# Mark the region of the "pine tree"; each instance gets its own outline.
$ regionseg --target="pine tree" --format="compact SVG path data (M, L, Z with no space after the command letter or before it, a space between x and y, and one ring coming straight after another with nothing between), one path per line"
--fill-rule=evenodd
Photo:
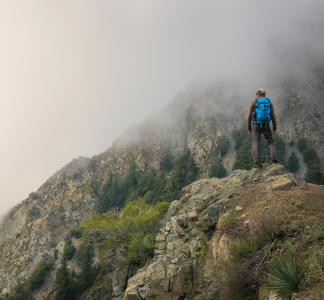
M292 152L288 159L287 164L287 168L290 172L294 173L298 172L298 171L300 167L299 160L295 152Z
M208 175L209 173L209 177L216 177L221 178L226 177L227 173L227 172L222 163L220 162L222 161L216 160L218 161L214 162L209 170Z
M56 277L56 283L55 281L57 293L56 294L56 299L59 300L67 300L71 299L71 282L69 273L67 269L66 263L67 262L63 259L61 267L57 270Z
M164 148L161 152L160 165L160 170L164 172L169 172L173 168L174 162L174 158L171 152L171 151L170 147L166 147L168 148Z

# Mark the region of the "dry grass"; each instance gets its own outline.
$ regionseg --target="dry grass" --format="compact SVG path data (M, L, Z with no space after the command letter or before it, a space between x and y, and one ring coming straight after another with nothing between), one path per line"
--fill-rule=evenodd
M238 263L231 261L224 261L220 264L217 281L219 293L219 299L230 300L257 299L257 285L258 287L257 277L253 271L257 262L259 257L253 256Z
M289 212L290 209L287 203L283 203L278 201L272 201L269 206L264 206L255 208L251 213L249 219L250 220L249 224L250 234L255 237L258 244L263 245L277 238L283 237L287 231L288 224L290 219Z
M218 229L221 235L224 234L231 238L240 238L246 234L246 228L238 217L232 214L225 214L220 217L217 225L217 229Z

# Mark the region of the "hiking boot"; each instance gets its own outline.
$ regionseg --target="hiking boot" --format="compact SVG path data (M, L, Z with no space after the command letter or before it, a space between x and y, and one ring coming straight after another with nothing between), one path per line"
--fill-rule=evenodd
M260 163L255 163L254 166L254 168L261 169L263 168L262 164Z

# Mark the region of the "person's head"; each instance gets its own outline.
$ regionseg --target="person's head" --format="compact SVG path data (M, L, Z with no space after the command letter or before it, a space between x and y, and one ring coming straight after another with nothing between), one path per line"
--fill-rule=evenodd
M266 92L265 89L261 88L259 88L256 92L256 96L259 97L265 97L266 96Z

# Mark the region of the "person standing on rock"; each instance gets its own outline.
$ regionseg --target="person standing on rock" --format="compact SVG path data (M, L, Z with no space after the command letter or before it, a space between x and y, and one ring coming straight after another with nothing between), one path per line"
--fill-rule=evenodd
M277 124L274 111L274 107L269 98L266 97L266 92L263 88L259 88L256 93L256 99L250 104L248 114L248 130L252 139L252 156L254 167L258 168L262 168L260 157L261 135L263 134L268 143L269 150L271 157L273 163L278 163L276 156L276 151L275 146L273 140L273 136L276 132ZM272 122L273 132L269 123Z

